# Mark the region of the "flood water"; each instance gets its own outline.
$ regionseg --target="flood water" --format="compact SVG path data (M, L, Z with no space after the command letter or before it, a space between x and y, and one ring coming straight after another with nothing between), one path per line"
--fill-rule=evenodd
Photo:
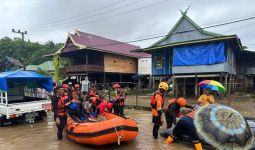
M49 114L47 119L33 124L26 124L12 125L4 127L0 127L0 150L94 150L92 149L99 150L113 150L117 149L126 150L156 150L165 149L163 150L169 149L190 150L194 149L192 144L186 143L174 143L170 145L167 145L163 142L166 140L160 137L157 140L153 139L151 131L152 130L151 115L147 113L138 113L134 112L128 115L137 121L139 125L139 132L138 136L133 142L123 143L119 146L116 144L99 147L90 146L78 144L74 142L69 140L65 134L65 139L62 141L58 141L56 135L56 127L53 118L52 114ZM164 126L160 129L163 130Z

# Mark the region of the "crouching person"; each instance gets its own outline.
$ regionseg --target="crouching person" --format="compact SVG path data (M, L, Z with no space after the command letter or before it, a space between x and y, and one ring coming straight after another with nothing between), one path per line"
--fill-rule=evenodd
M165 117L167 125L167 129L171 128L173 124L176 125L176 118L177 118L181 117L181 113L180 110L182 107L191 108L193 107L187 105L187 100L182 97L181 97L177 99L173 98L169 100L169 103L166 108Z
M203 150L202 145L200 141L195 127L193 121L195 114L195 113L199 108L201 106L197 105L191 110L191 112L187 114L180 118L180 119L173 130L173 131L172 135L169 136L166 141L167 144L170 144L174 142L174 138L175 139L182 136L183 135L188 135L194 145L196 150Z

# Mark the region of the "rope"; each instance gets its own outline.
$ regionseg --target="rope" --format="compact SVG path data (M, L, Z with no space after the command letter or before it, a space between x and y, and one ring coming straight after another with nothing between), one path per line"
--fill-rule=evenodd
M120 145L120 141L122 137L123 138L125 137L120 135L119 134L117 130L116 123L115 125L115 120L121 120L118 118L113 118L112 121L113 119L113 123L116 134L118 138L118 142L117 140L119 146Z

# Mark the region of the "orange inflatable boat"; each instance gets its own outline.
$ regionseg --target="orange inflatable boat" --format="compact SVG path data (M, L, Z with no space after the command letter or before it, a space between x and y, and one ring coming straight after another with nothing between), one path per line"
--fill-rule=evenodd
M67 133L69 138L74 141L82 144L99 145L103 145L113 143L117 143L129 141L135 139L138 133L138 128L137 124L134 120L130 119L123 118L116 115L110 113L104 112L101 116L106 119L104 121L98 122L83 122L79 120L76 116L70 115L68 116L67 123Z

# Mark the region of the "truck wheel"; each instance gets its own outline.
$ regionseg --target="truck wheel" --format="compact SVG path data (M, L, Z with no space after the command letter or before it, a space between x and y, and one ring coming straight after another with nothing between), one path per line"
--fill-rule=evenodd
M35 118L37 121L42 120L46 117L47 117L47 115L46 111L40 111L38 116Z
M11 122L11 121L6 119L6 116L0 116L0 126L4 126L12 123Z
M0 126L3 126L3 122L4 122L2 115L0 118Z

